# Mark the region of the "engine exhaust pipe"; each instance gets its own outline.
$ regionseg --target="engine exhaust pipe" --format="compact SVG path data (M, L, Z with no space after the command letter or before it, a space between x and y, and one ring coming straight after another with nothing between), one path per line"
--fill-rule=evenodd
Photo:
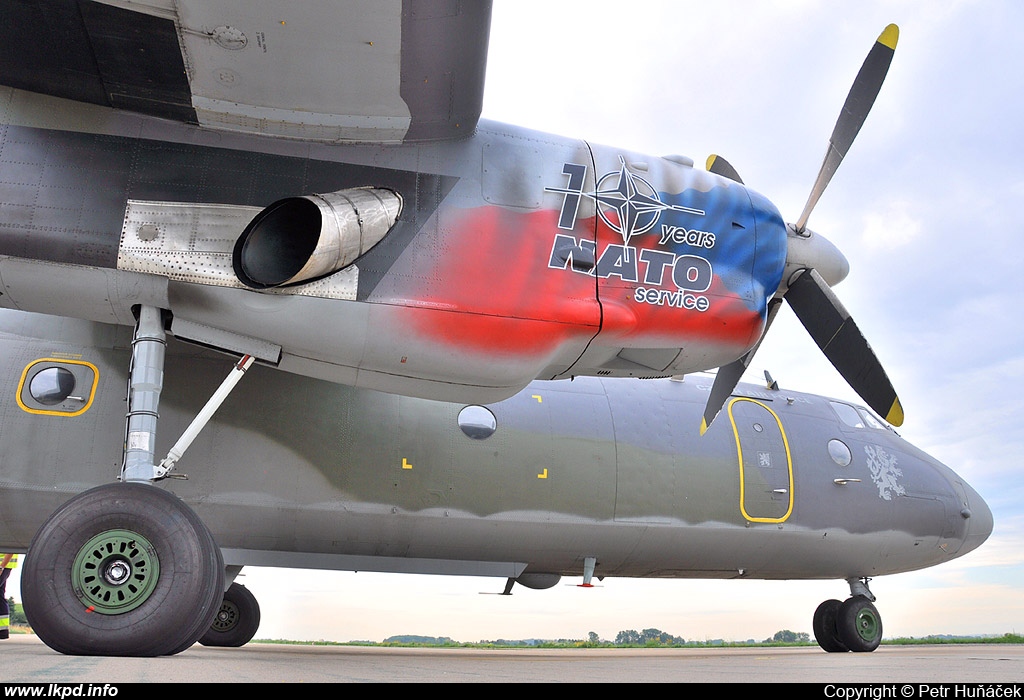
M325 277L348 266L380 241L394 225L402 210L402 198L397 192L379 188L355 188L329 193L286 198L270 204L252 219L235 244L233 252L233 265L236 276L245 285L254 289L265 289L299 284Z

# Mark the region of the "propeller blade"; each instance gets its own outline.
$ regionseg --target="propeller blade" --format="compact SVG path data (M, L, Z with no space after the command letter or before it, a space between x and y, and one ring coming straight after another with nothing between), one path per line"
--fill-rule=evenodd
M815 270L810 269L802 273L790 285L785 297L801 322L819 347L857 394L877 413L893 426L901 426L904 419L903 409L893 387L875 354L854 321L827 284Z
M769 301L765 328L759 341L743 356L730 364L720 368L715 378L702 420L700 431L701 436L708 430L728 399L732 394L739 381L767 333L782 303L782 299L774 298Z
M804 232L811 212L847 153L864 122L879 92L890 65L898 39L899 30L895 24L890 24L882 32L871 49L856 78L831 136L825 158L806 204L796 224L797 232Z
M708 156L706 163L706 170L710 172L734 181L740 184L744 184L738 173L730 163L720 156L713 154Z

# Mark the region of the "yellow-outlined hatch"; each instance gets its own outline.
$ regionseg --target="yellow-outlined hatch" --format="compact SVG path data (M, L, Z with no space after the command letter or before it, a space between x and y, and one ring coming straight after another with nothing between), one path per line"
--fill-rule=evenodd
M21 376L16 397L19 406L28 413L54 416L73 417L85 413L92 405L99 382L99 372L96 366L86 361L47 357L34 360L25 367ZM50 376L61 378L55 384L54 390L45 396L33 394L33 381L39 378L48 379ZM56 371L50 375L44 375L51 369ZM70 387L67 383L70 376Z
M777 414L762 402L743 397L736 397L729 402L728 410L737 446L737 454L740 472L740 512L750 522L783 523L792 514L794 502L794 484L791 453L783 425Z

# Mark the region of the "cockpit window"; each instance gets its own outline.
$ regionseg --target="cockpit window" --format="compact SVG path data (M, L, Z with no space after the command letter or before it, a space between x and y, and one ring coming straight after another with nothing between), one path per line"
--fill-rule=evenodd
M858 411L864 420L865 424L869 427L877 429L886 429L886 426L877 419L866 409L860 408Z
M832 401L830 403L833 409L842 422L848 426L859 429L868 428L885 430L886 426L871 414L868 410L840 402Z
M854 428L864 428L865 426L862 418L855 408L847 404L835 402L830 402L833 409L844 424Z

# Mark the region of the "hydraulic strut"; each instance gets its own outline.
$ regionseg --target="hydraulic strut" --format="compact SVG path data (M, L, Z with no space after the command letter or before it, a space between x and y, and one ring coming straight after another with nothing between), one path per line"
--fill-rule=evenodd
M128 393L128 407L124 458L120 477L122 481L152 482L168 477L182 456L256 359L250 355L243 355L158 466L155 460L155 444L160 395L163 387L166 340L164 324L165 311L157 308L144 306L139 308L139 315L133 342L133 350Z
M162 389L166 342L163 310L153 307L141 306L138 313L138 319L132 344L132 356L128 392L128 407L124 456L121 473L121 481L152 481L156 479L154 454L160 395Z

